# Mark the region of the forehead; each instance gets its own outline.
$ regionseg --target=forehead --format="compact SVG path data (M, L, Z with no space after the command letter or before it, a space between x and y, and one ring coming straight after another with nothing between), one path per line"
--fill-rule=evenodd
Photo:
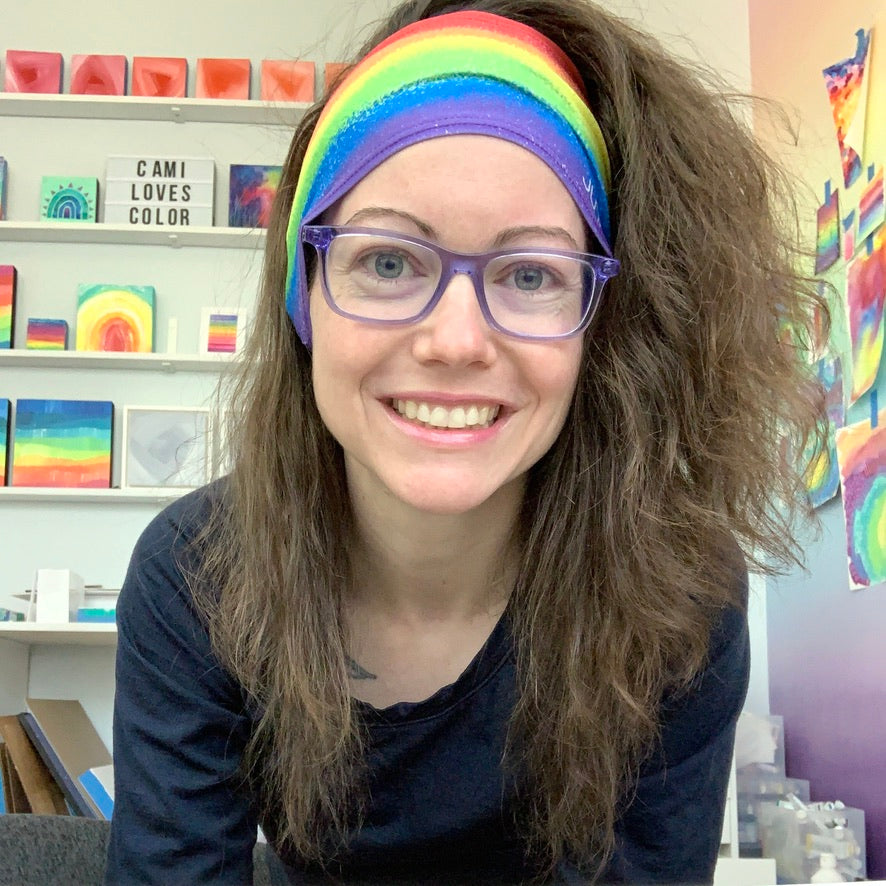
M488 224L496 228L521 225L562 227L583 240L584 223L580 212L568 191L553 170L539 157L524 147L502 139L481 135L454 135L425 140L402 149L375 167L325 214L331 224L346 224L354 213L371 206L414 214L431 224L446 222L445 227Z

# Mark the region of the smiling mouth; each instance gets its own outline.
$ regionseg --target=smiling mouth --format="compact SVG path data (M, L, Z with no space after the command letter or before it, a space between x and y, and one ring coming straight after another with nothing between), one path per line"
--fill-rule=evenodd
M404 418L422 425L439 429L480 429L487 428L493 424L500 412L501 406L470 404L451 407L446 407L439 404L431 404L421 401L394 399L391 404L395 411Z

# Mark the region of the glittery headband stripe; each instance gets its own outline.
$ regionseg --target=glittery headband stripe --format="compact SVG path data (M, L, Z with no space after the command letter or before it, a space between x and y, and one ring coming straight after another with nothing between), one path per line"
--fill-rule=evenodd
M300 226L313 220L388 156L416 141L458 133L486 134L516 142L537 154L556 172L569 190L606 253L611 255L607 191L611 173L601 131L581 94L578 74L563 52L535 29L489 13L459 12L424 20L402 29L365 57L349 74L328 101L308 145L292 205L287 236L288 265L287 308L305 344L311 343L303 258L299 242Z

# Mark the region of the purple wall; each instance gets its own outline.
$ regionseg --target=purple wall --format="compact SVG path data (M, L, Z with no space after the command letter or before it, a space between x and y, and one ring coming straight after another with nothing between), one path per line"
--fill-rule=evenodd
M808 575L798 571L768 584L767 601L770 711L784 716L787 775L809 780L812 800L839 800L865 811L868 878L886 878L886 584L858 591L849 590L844 522L839 498L819 509L822 537L810 539L807 548Z

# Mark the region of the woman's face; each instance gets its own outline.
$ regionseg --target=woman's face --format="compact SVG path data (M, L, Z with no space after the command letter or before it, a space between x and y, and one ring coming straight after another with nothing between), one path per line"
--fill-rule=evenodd
M552 445L563 425L573 394L581 358L582 336L551 342L527 342L503 335L490 328L482 315L470 278L457 273L429 316L412 326L377 327L337 315L326 305L317 274L310 292L310 312L313 334L313 381L316 400L322 419L343 448L352 496L367 497L380 507L398 501L419 510L441 514L466 513L497 494L521 493L524 474ZM325 223L378 228L421 237L460 252L481 252L514 245L586 250L583 219L563 184L541 159L517 145L487 136L459 135L425 141L403 149L373 170L327 213ZM450 418L464 428L446 428Z

